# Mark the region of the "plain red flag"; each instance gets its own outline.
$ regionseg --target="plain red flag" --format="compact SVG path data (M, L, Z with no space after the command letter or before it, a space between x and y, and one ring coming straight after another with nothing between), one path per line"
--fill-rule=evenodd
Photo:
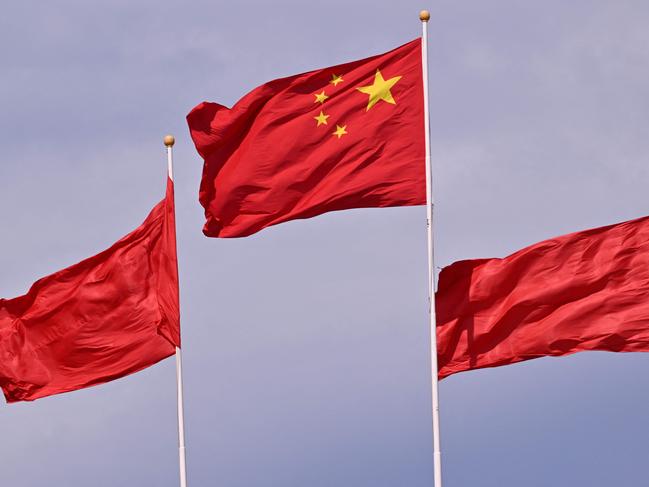
M199 198L206 214L205 235L213 237L240 237L252 234L268 226L295 219L312 217L330 211L354 208L418 205L425 204L424 113L420 40L415 40L386 54L268 82L247 94L230 109L215 103L201 103L187 116L190 132L198 151L205 160Z
M8 402L30 400L106 382L143 369L173 354L180 343L178 285L174 211L173 183L168 179L166 198L155 206L142 225L106 250L77 264L36 281L25 295L8 300L0 299L0 384Z
M439 374L440 378L466 370L504 365L545 356L561 356L581 351L594 350L618 352L649 351L649 216L640 219L562 236L535 244L502 259L469 260L457 262L441 271L436 301Z

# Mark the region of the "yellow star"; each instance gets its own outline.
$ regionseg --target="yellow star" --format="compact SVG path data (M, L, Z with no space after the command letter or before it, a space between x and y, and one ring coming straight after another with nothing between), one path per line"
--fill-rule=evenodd
M347 134L346 127L348 126L344 125L342 126L340 125L336 125L336 130L331 134L338 137L339 140L342 136Z
M324 103L324 101L330 96L327 96L323 90L322 92L314 95L315 96L315 100L314 103Z
M332 77L332 81L331 79L330 84L332 84L335 86L340 83L344 81L342 77L342 75L337 75L333 74Z
M312 117L317 121L317 125L318 127L323 124L326 125L328 124L327 119L331 116L329 115L325 115L322 110L319 115L315 117Z
M387 80L384 79L378 68L372 85L364 86L356 89L361 92L369 95L369 99L366 111L369 111L378 101L382 100L391 104L396 104L390 90L401 78L402 76L393 77Z

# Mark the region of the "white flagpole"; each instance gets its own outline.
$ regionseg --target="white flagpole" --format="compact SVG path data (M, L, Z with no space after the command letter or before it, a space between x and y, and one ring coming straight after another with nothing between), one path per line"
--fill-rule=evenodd
M180 347L176 347L176 368L177 390L178 435L180 487L187 487L186 462L186 455L184 425L184 409L183 390L182 367L182 355ZM168 168L168 177L173 183L173 146L175 142L175 138L170 135L164 136L164 143L166 147Z
M426 179L427 213L428 274L429 282L429 315L431 372L432 384L432 407L433 441L434 487L442 487L441 460L440 433L439 406L438 374L436 328L435 297L434 250L433 229L433 217L434 203L432 181L432 170L430 148L430 126L428 89L429 85L428 72L428 32L427 28L430 15L429 11L423 10L419 13L422 24L422 68L424 103L425 157Z

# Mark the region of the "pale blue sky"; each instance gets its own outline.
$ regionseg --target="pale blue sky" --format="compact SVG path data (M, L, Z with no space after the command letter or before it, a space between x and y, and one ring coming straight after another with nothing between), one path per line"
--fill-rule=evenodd
M139 224L164 191L165 163L162 135L176 134L176 174L190 484L230 487L432 486L424 208L354 210L276 226L246 239L218 240L201 236L202 214L196 197L202 163L191 144L183 117L196 104L206 99L229 105L263 81L384 52L419 35L418 10L430 8L431 125L437 207L436 228L438 266L465 258L502 256L543 238L649 214L649 30L649 4L642 0L514 1L275 1L162 3L136 0L36 2L29 0L4 4L0 21L0 209L2 217L0 297L22 295L34 280L103 249ZM445 486L518 487L644 485L648 453L649 354L588 353L454 375L440 384ZM4 406L0 414L2 486L177 486L174 362L169 360L138 374L106 385L23 404Z

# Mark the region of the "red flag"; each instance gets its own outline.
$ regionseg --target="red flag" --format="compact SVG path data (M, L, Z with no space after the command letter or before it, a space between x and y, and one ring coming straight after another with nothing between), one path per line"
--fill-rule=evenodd
M205 102L195 107L187 117L191 135L198 151L205 160L199 198L206 214L205 235L213 237L240 237L252 234L268 226L295 219L312 217L330 211L354 208L420 205L425 203L423 92L420 40L415 40L390 52L362 60L272 81L252 90L230 109L218 104Z
M30 400L106 382L143 369L173 354L180 342L177 263L176 255L173 184L169 179L165 199L156 205L142 225L106 250L77 264L36 281L27 294L10 300L0 299L0 384L8 402Z
M649 351L649 216L645 218L571 234L538 243L502 259L467 260L455 263L441 271L436 301L439 374L440 378L465 370L504 365L544 356L558 356L589 350L620 352Z

